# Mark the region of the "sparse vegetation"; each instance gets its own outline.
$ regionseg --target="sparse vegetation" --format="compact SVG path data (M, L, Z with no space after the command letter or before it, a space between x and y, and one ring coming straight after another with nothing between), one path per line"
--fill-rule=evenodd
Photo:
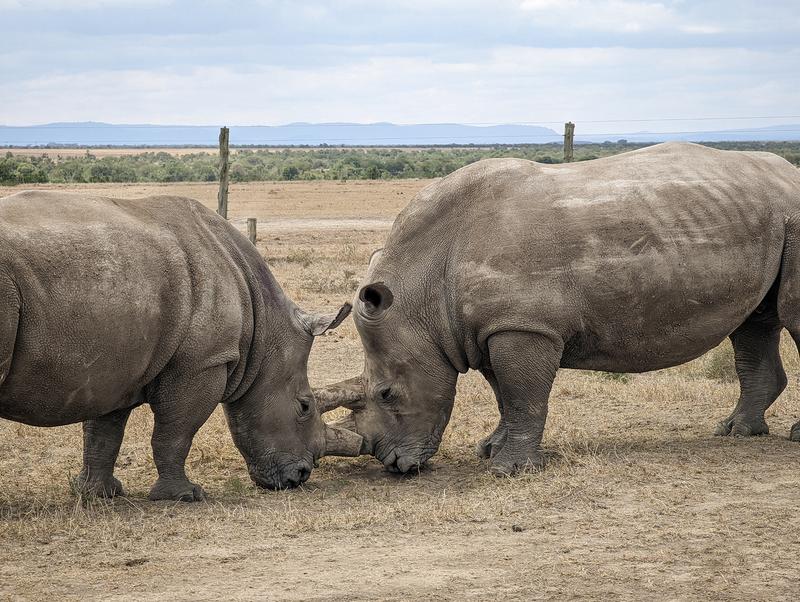
M304 290L324 294L346 294L354 292L358 286L359 280L357 279L355 270L346 269L340 272L315 273L310 275L303 286Z
M496 157L518 157L546 163L559 163L562 159L561 144L496 145L488 147L380 148L341 148L329 147L286 149L237 149L231 154L230 182L313 180L361 180L441 177L463 166L481 159ZM0 160L0 184L66 183L211 182L218 178L218 159L215 154L206 152L170 152L166 150L149 151L133 154L99 156L88 149L81 157L72 153L61 155L55 147L38 156L8 151ZM800 142L729 142L707 144L711 147L742 150L765 150L782 156L796 165L800 165ZM580 144L575 147L575 161L582 161L615 154L643 147L648 144L619 141L594 144Z
M282 260L291 263L297 263L305 267L309 267L312 263L314 259L314 252L310 249L293 249L288 251L286 255L282 257L277 257L273 259L278 261Z
M617 382L621 384L628 384L631 380L631 375L626 373L608 372L600 372L601 377L608 381Z
M728 383L732 383L737 381L737 376L735 368L734 355L732 345L727 340L719 346L704 356L700 361L702 367L701 372L704 377L710 379Z

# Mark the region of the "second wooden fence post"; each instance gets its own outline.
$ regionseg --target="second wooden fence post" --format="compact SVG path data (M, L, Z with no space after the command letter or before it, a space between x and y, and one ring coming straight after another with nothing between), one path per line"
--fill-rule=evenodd
M571 122L566 122L564 130L564 162L573 162L573 146L575 125Z
M223 127L220 129L219 142L220 164L220 180L218 196L218 214L227 220L228 198L229 160L229 127Z

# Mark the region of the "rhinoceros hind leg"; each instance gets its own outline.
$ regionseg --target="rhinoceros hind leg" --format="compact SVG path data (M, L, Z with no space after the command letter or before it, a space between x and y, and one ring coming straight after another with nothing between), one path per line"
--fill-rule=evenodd
M792 425L789 435L789 441L800 442L800 420ZM800 328L789 328L790 333L792 337L799 352L800 352Z
M223 397L227 376L226 365L220 365L198 374L175 372L162 373L149 401L154 415L154 428L152 438L153 457L159 476L149 495L150 500L199 501L205 500L205 493L201 487L189 481L185 473L185 463L195 434L211 414Z
M72 481L72 488L79 495L91 497L109 497L125 495L121 482L113 476L114 465L116 461L124 434L125 425L133 408L124 408L96 419L84 421L83 426L84 443L83 454L83 467L80 474Z
M476 452L479 458L484 459L489 459L498 452L505 442L507 435L507 428L505 420L504 409L502 401L502 397L496 377L494 373L491 369L481 369L483 375L492 388L494 394L496 399L500 416L498 424L493 433L479 442L476 447Z
M744 437L769 434L769 429L764 418L765 411L777 398L786 387L787 381L779 353L779 347L781 327L777 316L774 297L771 292L758 312L754 314L730 335L734 350L735 366L740 385L740 397L731 415L717 425L715 435L723 436L727 435Z
M540 446L546 419L549 394L560 362L563 345L562 340L535 333L517 332L504 332L493 335L488 342L491 368L496 376L502 402L507 432L504 444L498 451L491 450L490 471L500 476L512 475L522 471L540 469L545 465Z
M777 306L778 315L782 324L790 332L799 353L800 351L800 306L798 302L800 298L800 214L789 215L786 224L786 232L780 277ZM789 439L793 441L800 441L800 422L796 422L790 430Z

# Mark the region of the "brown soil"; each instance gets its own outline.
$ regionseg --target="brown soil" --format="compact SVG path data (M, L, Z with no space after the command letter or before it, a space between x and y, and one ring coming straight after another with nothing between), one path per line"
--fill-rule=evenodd
M219 412L199 431L187 469L211 496L207 504L150 503L145 498L155 475L149 444L151 417L146 407L133 412L116 470L130 497L84 504L71 495L67 479L80 469L80 425L42 430L0 420L0 599L232 599L236 600L535 599L795 599L800 588L799 446L786 440L789 427L800 416L799 363L794 346L784 340L782 351L790 378L790 387L768 413L772 435L745 440L712 437L714 423L728 413L738 393L725 368L732 352L727 344L686 366L622 380L598 373L564 370L555 383L545 441L549 462L545 472L508 479L491 478L473 454L474 443L492 429L498 415L489 388L476 373L462 376L453 417L440 450L427 469L408 477L389 476L374 459L325 459L302 490L264 494L251 485ZM287 293L310 309L328 308L350 298L372 250L383 243L391 218L424 182L261 183L231 188L231 214L237 224L250 215L263 220L258 244ZM363 358L352 321L317 341L310 363L311 381L317 385L359 372ZM217 188L205 185L84 187L103 194L137 196L156 191L195 196L213 207Z

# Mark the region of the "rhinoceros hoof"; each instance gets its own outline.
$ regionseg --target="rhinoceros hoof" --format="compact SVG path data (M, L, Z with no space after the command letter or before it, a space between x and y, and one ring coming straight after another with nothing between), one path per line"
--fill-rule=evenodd
M545 464L543 455L539 451L513 454L508 446L504 446L490 461L489 469L491 473L497 476L511 476L528 472L536 472L542 470Z
M484 459L489 459L495 456L501 449L506 440L507 432L505 429L498 429L493 434L479 442L476 447L476 453L479 458Z
M78 476L73 479L71 483L71 487L76 494L82 497L89 498L108 498L125 495L123 487L120 481L113 476L103 479L94 479L89 477L82 471Z
M149 497L150 501L166 500L186 502L204 501L206 498L205 493L201 486L194 484L187 480L183 480L175 481L158 479L150 491Z
M767 423L763 420L756 422L747 422L740 420L734 419L732 420L726 420L719 422L714 432L715 436L751 437L752 436L765 435L769 434L769 429Z
M796 422L792 427L790 431L789 440L791 441L800 442L800 422Z

